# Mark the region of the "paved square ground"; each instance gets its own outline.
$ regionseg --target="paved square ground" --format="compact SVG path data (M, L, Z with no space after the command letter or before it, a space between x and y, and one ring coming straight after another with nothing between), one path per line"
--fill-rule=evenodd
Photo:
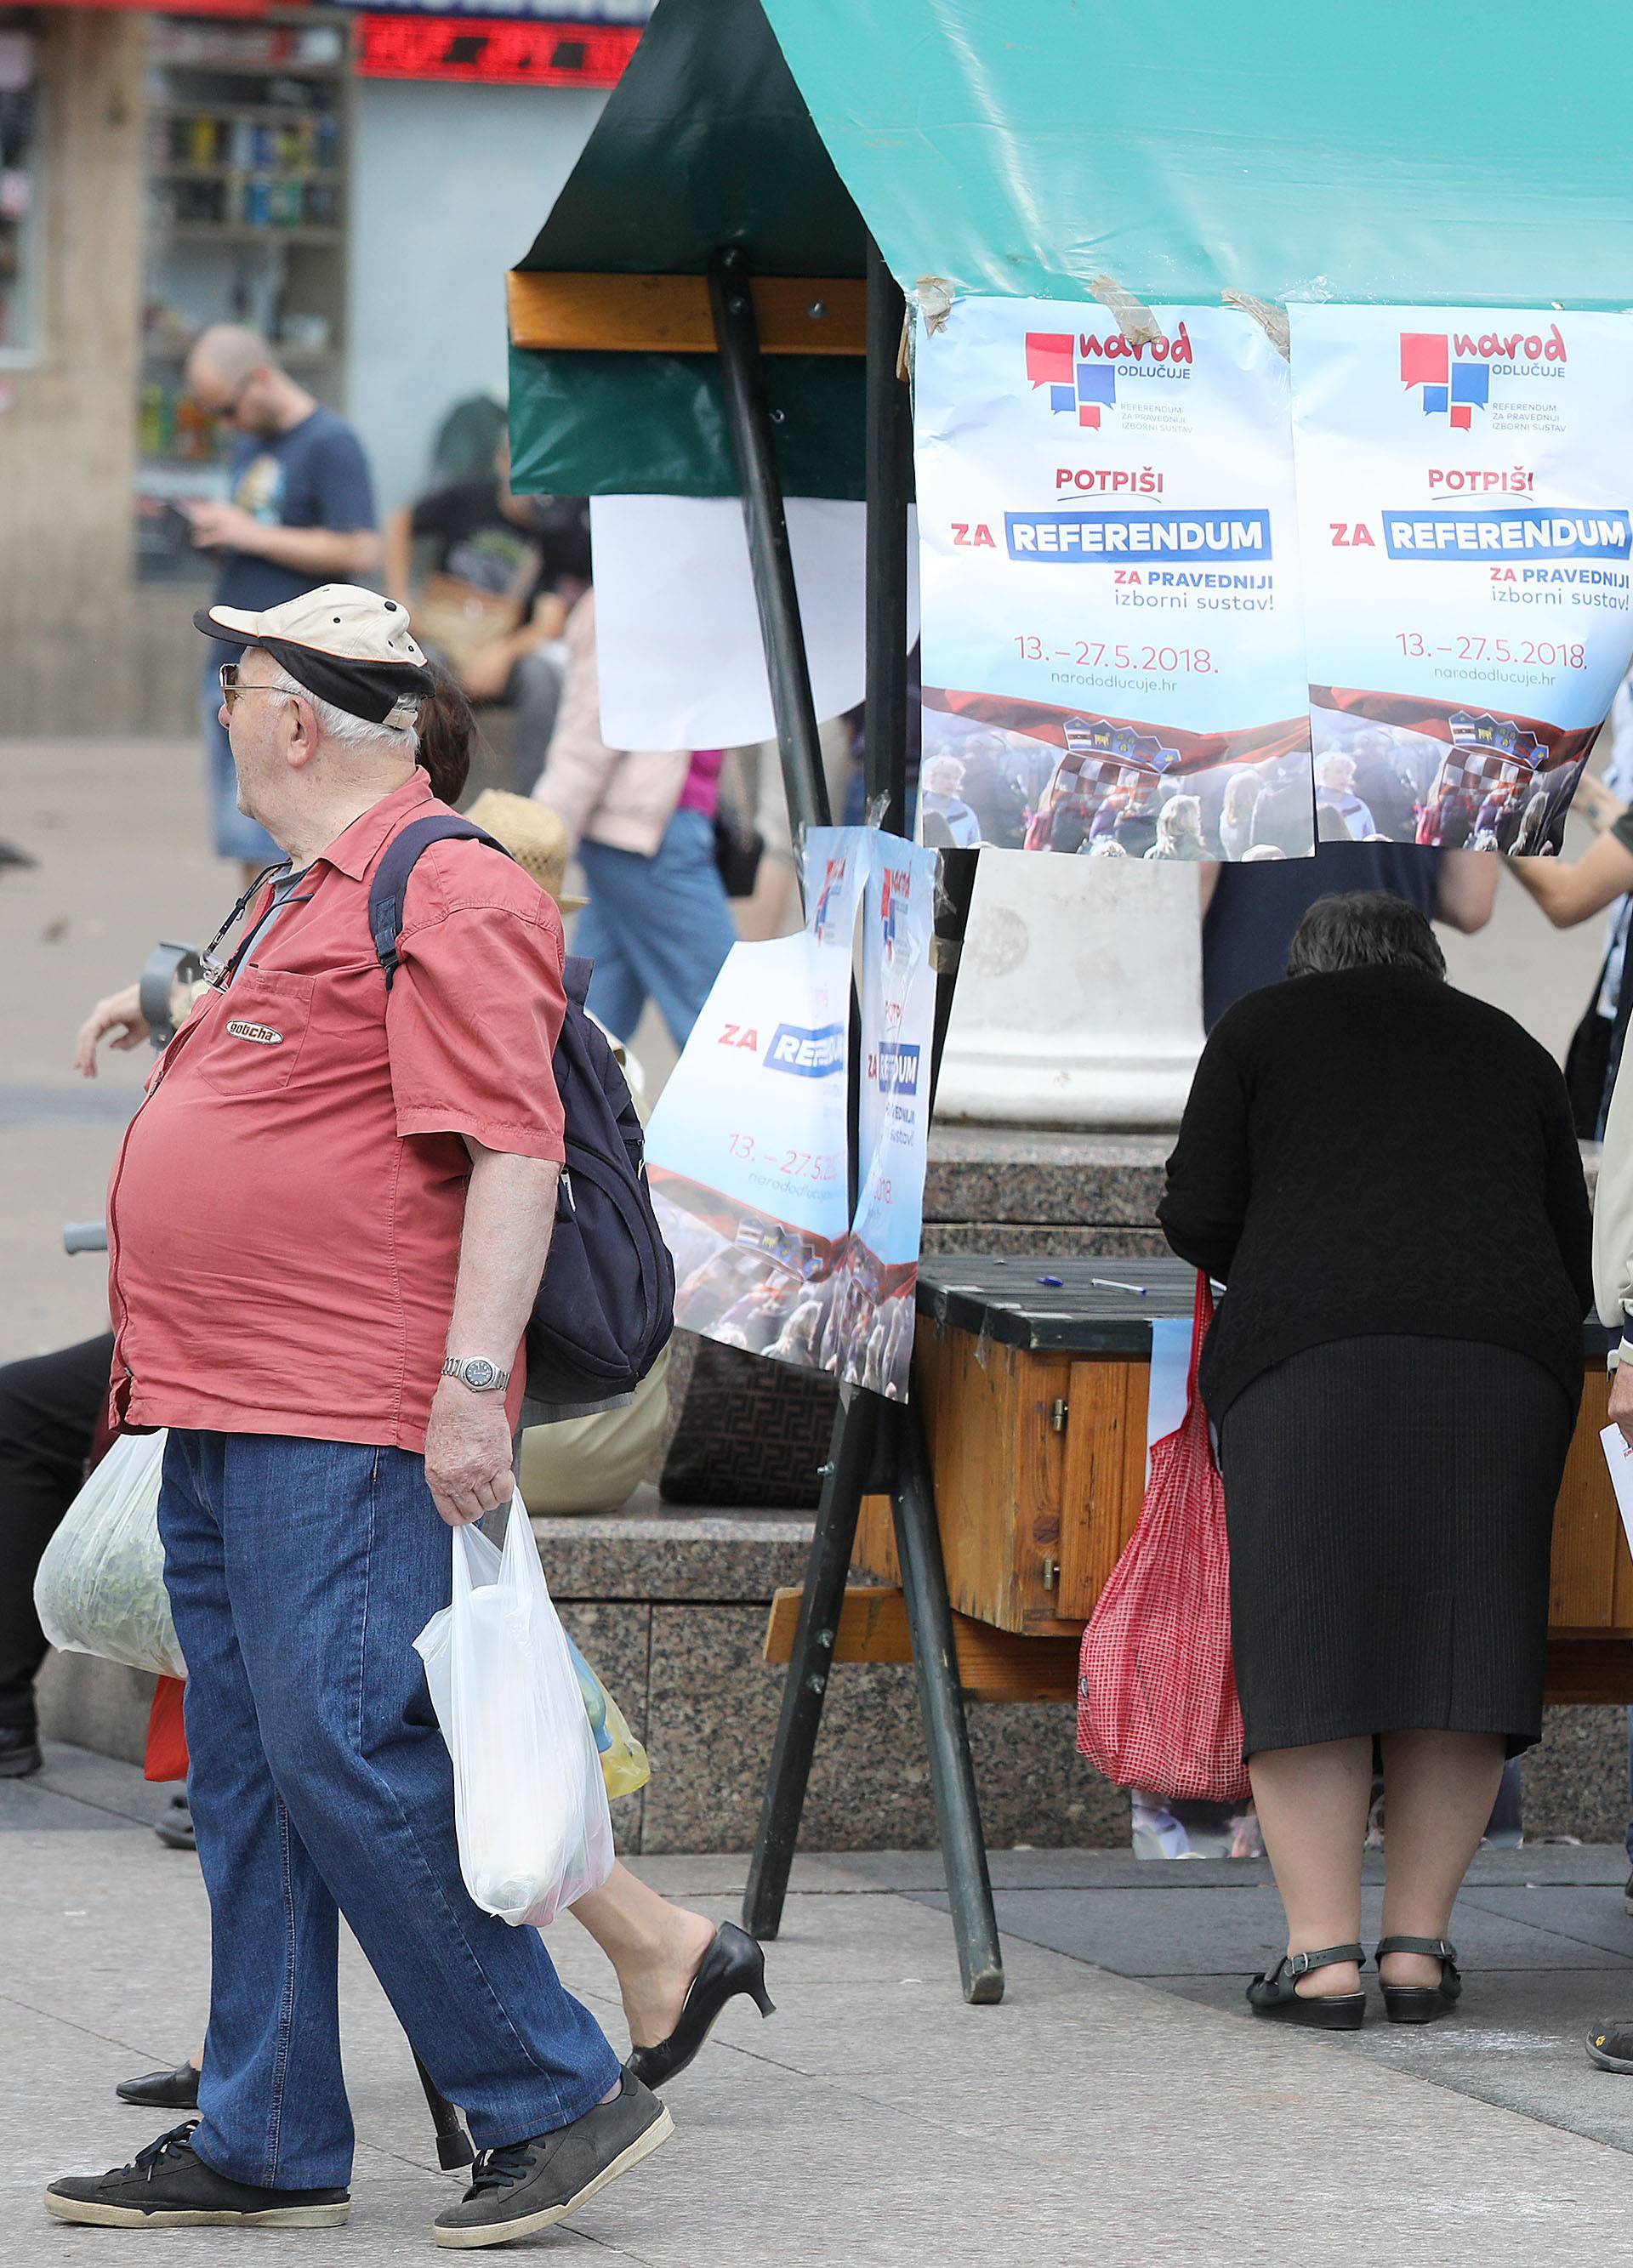
M1241 1982L1274 1943L1275 1905L1261 1867L1186 1863L1142 1867L1110 1853L995 1853L1009 1990L996 2009L964 2006L933 1853L861 1854L803 1859L768 1967L775 2019L735 2004L702 2058L669 2089L676 2139L568 2225L513 2252L672 2268L1145 2268L1151 2263L1403 2264L1499 2268L1562 2257L1633 2260L1633 2084L1589 2071L1577 2036L1595 2007L1633 2004L1633 1926L1622 1913L1620 1853L1541 1848L1485 1859L1456 1926L1471 1961L1467 2014L1419 2033L1370 2028L1341 2041L1286 2034L1242 2013ZM261 2268L429 2258L428 2222L452 2187L439 2172L403 2039L354 1948L346 1947L343 2000L346 2061L359 2136L352 2224L344 2231L130 2235L52 2224L38 2201L51 2175L128 2158L162 2123L112 2098L117 2078L179 2058L203 2031L209 1919L196 1864L150 1832L163 1796L129 1768L58 1747L36 1780L0 1784L0 2263L207 2267L244 2247ZM743 1860L704 1856L638 1861L657 1886L722 1918L738 1911ZM571 1921L550 1933L563 1973L623 2044L610 1972Z

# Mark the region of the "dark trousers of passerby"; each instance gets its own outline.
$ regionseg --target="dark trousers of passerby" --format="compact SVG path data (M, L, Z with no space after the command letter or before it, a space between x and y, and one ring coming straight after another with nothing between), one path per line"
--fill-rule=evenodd
M33 1682L48 1647L33 1604L34 1576L43 1552L82 1484L95 1430L107 1403L114 1342L110 1333L78 1344L0 1367L0 1728L33 1732L36 1722Z

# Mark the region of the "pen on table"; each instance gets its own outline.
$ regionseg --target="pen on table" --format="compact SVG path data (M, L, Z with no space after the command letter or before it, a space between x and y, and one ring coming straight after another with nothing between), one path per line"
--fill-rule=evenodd
M1091 1278L1090 1283L1092 1287L1113 1289L1140 1296L1149 1296L1149 1287L1115 1281L1111 1279Z

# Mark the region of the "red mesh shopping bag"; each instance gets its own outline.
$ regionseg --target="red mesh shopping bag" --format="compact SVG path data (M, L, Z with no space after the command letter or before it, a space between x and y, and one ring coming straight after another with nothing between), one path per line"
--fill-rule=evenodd
M1250 1792L1243 1756L1244 1729L1232 1661L1229 1587L1229 1554L1223 1488L1196 1381L1201 1349L1214 1311L1207 1275L1199 1274L1185 1418L1178 1429L1155 1443L1140 1521L1104 1590L1083 1635L1079 1675L1078 1747L1112 1783L1181 1798L1236 1800Z

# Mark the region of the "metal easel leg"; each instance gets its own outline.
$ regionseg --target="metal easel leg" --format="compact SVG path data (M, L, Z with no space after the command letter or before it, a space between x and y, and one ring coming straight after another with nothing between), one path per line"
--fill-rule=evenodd
M869 1480L881 1403L876 1396L858 1389L841 1401L818 1511L767 1784L743 1908L743 1926L757 1938L771 1939L778 1933L831 1663L862 1494Z
M921 1712L964 1997L972 2004L994 2004L1003 1997L1003 1970L955 1648L950 1607L927 1446L917 1407L912 1403L889 1413L895 1437L894 1523Z

